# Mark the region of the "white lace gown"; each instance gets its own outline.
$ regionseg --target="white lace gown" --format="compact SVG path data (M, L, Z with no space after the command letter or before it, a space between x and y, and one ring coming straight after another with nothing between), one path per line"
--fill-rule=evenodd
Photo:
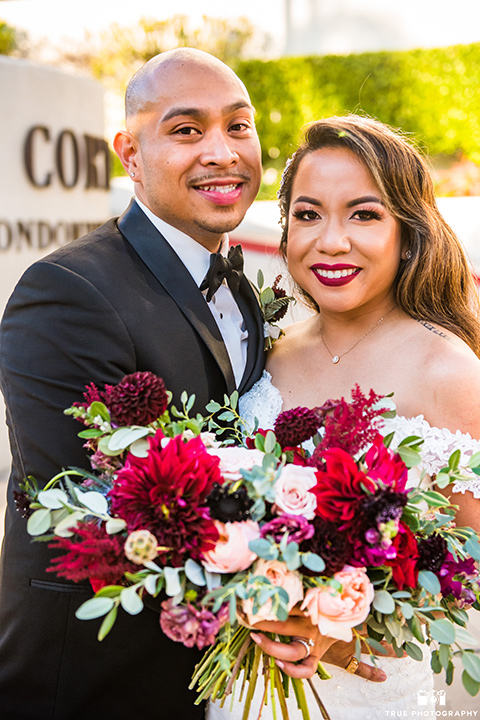
M401 713L409 716L423 707L418 702L419 694L433 691L433 675L430 665L430 656L427 646L423 645L424 657L420 662L409 658L378 658L377 665L387 673L387 680L381 683L372 683L335 666L325 663L325 667L333 678L323 681L316 677L314 682L318 692L332 720L380 720ZM407 436L414 435L424 438L421 469L425 469L428 474L436 473L448 464L448 459L453 450L459 448L462 454L461 464L467 462L472 453L480 450L480 444L469 435L429 426L423 415L412 418L397 417L385 421L385 434L395 432L393 447ZM272 384L270 374L265 371L262 377L248 393L240 399L240 415L253 424L255 416L259 421L259 427L266 429L273 427L276 418L282 410L283 400L279 390ZM210 704L207 711L207 720L241 720L244 706L234 697L233 702L229 699L221 709L218 704ZM467 482L457 482L453 488L454 492L471 492L480 499L480 477L473 477ZM252 704L250 719L256 720L260 709L263 683L259 677L256 695ZM305 688L311 711L311 720L320 720L322 716L305 682ZM301 714L292 696L288 701L290 720L300 720ZM261 720L270 720L274 717L270 704L261 713ZM278 703L276 717L282 717ZM366 654L362 659L369 662Z

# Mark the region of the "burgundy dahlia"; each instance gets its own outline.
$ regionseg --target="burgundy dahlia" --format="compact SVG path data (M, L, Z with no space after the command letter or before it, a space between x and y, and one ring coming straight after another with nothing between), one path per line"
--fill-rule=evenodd
M54 542L49 544L49 548L60 549L67 552L51 560L52 567L47 568L47 572L53 572L75 582L99 577L105 584L118 584L122 579L125 572L136 572L138 567L126 559L124 552L125 539L123 535L107 535L103 525L99 527L96 521L90 521L76 525L74 536L66 538L56 538Z
M112 422L118 426L147 425L153 422L163 414L168 404L168 396L163 379L148 371L146 372L138 372L125 376L120 383L114 386L107 386L105 392L105 403L110 411Z
M428 570L435 573L442 567L447 554L448 547L444 538L438 534L434 534L419 541L418 545L419 555L418 566L419 570Z
M158 561L176 566L184 564L186 554L195 559L201 559L203 553L213 548L218 538L218 533L205 502L215 483L222 483L218 457L208 453L199 436L185 442L180 435L172 438L162 448L162 441L167 440L159 429L149 441L150 447L147 457L143 458L128 455L124 468L119 471L109 494L112 514L125 519L129 532L140 529L147 529L156 536L159 546L169 548L159 555Z
M314 529L314 534L312 538L301 543L300 548L300 552L312 552L320 556L324 561L326 566L321 574L331 576L335 573L343 569L344 565L348 563L351 557L352 549L347 533L339 531L337 527L333 522L329 522L317 517L312 521ZM307 575L313 575L314 573L306 568L302 568L302 572Z
M280 413L275 422L274 431L278 441L283 448L288 447L294 447L301 444L312 437L318 430L322 423L323 417L316 408L312 409L304 407L297 407Z
M15 491L14 489L13 494L16 510L20 513L22 518L28 519L33 513L33 511L30 506L31 501L31 497L24 491Z
M361 509L364 516L370 526L378 527L383 524L393 521L398 521L403 513L403 509L407 503L408 499L406 494L394 492L389 488L378 490L374 495L370 495L365 498L361 505Z

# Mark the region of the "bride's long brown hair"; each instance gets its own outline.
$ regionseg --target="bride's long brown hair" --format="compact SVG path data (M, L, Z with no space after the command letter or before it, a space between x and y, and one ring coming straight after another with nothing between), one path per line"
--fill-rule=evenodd
M429 321L451 331L462 339L480 356L480 307L477 286L461 244L438 210L430 171L420 152L400 134L384 124L371 118L353 115L342 117L332 117L312 123L306 130L305 139L287 165L279 192L279 198L283 230L279 251L285 260L288 238L288 216L291 200L292 185L304 155L326 147L348 148L363 162L370 172L381 193L382 200L390 213L401 222L401 235L405 250L409 250L409 260L401 260L395 282L396 302L407 314L416 319ZM312 298L306 296L309 304L319 310Z

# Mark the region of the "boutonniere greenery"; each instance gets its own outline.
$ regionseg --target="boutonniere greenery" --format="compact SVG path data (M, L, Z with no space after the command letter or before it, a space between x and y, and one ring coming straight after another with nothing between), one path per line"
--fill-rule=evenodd
M275 279L274 284L270 287L264 287L264 276L262 270L257 272L258 298L264 323L264 328L265 350L270 350L273 346L274 342L282 336L284 332L278 324L286 315L290 303L295 301L294 297L287 295L286 291L279 287L279 283L282 277L280 273Z

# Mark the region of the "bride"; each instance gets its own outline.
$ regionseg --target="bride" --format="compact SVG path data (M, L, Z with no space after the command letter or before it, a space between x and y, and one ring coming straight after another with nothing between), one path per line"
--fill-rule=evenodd
M385 434L394 430L396 443L410 434L424 437L423 464L430 476L446 464L451 451L459 446L467 459L479 446L472 438L480 438L480 403L473 401L480 395L480 317L477 291L460 244L439 213L435 201L432 180L421 154L398 134L377 121L352 115L317 121L308 128L306 138L286 168L279 195L283 229L280 251L286 260L291 277L314 312L307 320L291 325L269 355L265 375L241 401L240 410L245 418L258 417L261 428L271 427L280 411L299 406L320 406L329 398L349 397L354 384L380 394L394 393L398 416L385 422ZM319 657L332 675L331 680L314 682L332 720L384 719L389 712L418 710L418 693L434 689L429 654L420 663L410 658L381 657L375 670L353 660L354 646L338 642L330 646L302 617L292 617L285 623L260 623L254 639L288 675L305 678L313 677ZM458 524L480 528L480 479L453 488ZM235 699L222 708L211 703L207 716L211 720L243 717L241 703ZM268 639L261 630L306 638L288 645ZM289 708L291 720L301 717L293 700ZM271 706L264 708L261 719L272 718ZM316 642L312 649L304 643L309 637ZM312 720L320 717L320 711L312 711Z

